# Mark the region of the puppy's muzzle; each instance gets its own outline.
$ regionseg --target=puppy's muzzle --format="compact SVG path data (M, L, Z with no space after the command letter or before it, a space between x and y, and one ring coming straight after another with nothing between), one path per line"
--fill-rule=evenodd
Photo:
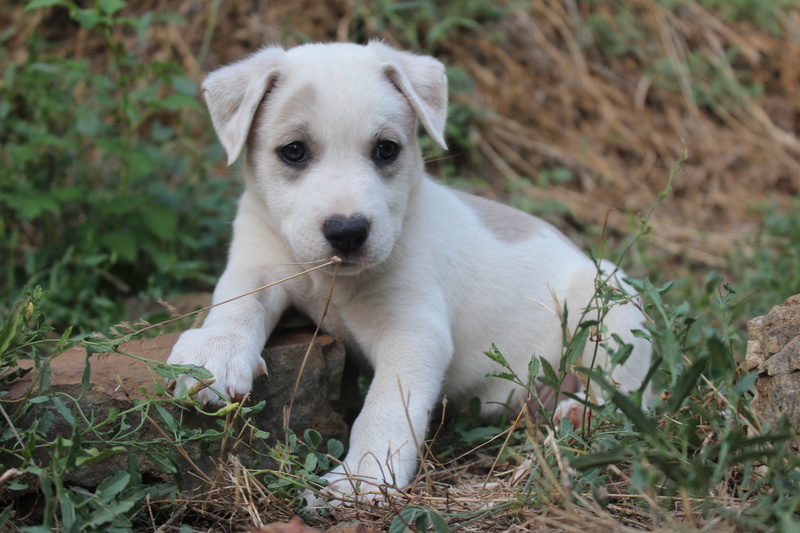
M369 234L370 224L368 219L362 215L356 215L349 217L341 215L333 215L324 222L322 230L325 238L336 251L347 257L347 255L356 252L363 246L367 239Z

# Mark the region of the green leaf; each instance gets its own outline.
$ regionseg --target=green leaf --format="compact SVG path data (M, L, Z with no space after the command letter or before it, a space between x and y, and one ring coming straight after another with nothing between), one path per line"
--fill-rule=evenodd
M633 345L626 343L618 334L611 334L618 347L612 354L612 365L623 365L629 358L633 351Z
M37 157L37 150L29 144L23 145L11 145L7 147L8 152L11 156L11 159L18 164L30 161ZM4 200L8 205L16 210L16 206L8 200L14 195L9 194L5 194L0 196L0 200Z
M55 416L53 412L47 409L41 409L37 412L35 425L31 427L40 435L45 436L50 430L53 425L55 418ZM30 440L29 442L31 449L35 445L35 440Z
M736 364L730 350L729 340L722 338L722 332L716 331L710 337L707 342L707 347L709 356L708 377L712 379L718 376L725 376L730 375L735 372Z
M78 9L76 10L72 10L70 16L74 20L80 24L82 28L89 30L95 27L100 21L100 15L95 9Z
M57 448L66 447L67 449L67 454L63 461L66 466L70 470L74 468L82 453L81 433L73 426L72 439L65 439L59 436L56 440Z
M103 480L98 486L95 493L97 497L106 502L110 502L113 499L128 486L131 476L128 472L119 470L112 476Z
M126 2L122 0L97 0L97 4L106 15L112 15L122 8L126 7Z
M658 428L655 422L638 406L628 397L621 393L617 388L607 381L603 373L597 370L582 367L578 367L574 370L585 374L590 378L592 382L598 385L605 390L612 403L620 409L642 433L654 438L659 438Z
M101 344L85 344L85 348L87 360L92 354L97 353L107 353L111 351L111 347Z
M129 232L119 231L114 231L103 235L99 241L106 246L109 251L116 254L123 260L131 263L135 261L138 250L137 242L135 236Z
M248 407L244 407L242 410L243 415L254 415L260 413L266 406L266 400L261 400L256 404Z
M78 531L79 529L76 519L75 505L67 492L60 497L60 503L62 523L62 531Z
M491 360L500 364L506 368L510 368L508 363L502 354L494 344L492 344L489 351L484 352L486 356L488 356Z
M81 466L96 461L102 460L117 454L125 453L129 450L122 446L115 446L115 447L100 449L94 447L90 448L84 448L83 452L88 454L88 455L77 458L76 462L76 466Z
M413 506L402 510L393 521L389 528L389 533L406 533L410 528L414 526L418 513L423 509Z
M619 465L631 459L620 448L611 451L603 452L597 452L579 456L571 461L571 465L578 470L588 470L600 467L601 468L612 464Z
M321 434L317 431L312 429L306 429L304 433L304 441L312 450L316 450L322 442L322 438Z
M517 376L513 374L505 372L491 371L486 374L486 377L493 377L510 381L516 382Z
M684 371L677 380L675 385L670 392L670 396L667 408L669 412L674 412L678 410L697 384L707 365L708 361L708 357L701 357Z
M177 75L170 76L170 86L177 92L187 96L196 97L197 93L197 82L193 79L187 76ZM183 20L182 24L186 24Z
M154 371L161 376L168 379L175 379L182 375L184 375L199 380L207 380L212 378L213 374L205 368L198 366L189 364L185 365L179 365L162 363L158 362L151 365Z
M406 533L409 527L421 533L427 532L432 526L437 533L449 533L449 527L443 517L435 511L426 509L418 506L410 506L399 513L390 526L389 533Z
M176 240L178 221L177 216L173 210L164 206L154 205L150 206L145 206L142 211L143 222L152 233L160 239L170 242Z
M10 317L3 325L2 329L0 329L0 355L5 354L11 344L18 334L23 320L23 306L20 306L12 312Z
M449 527L447 523L444 519L438 512L431 510L429 513L429 517L431 520L431 524L433 528L436 533L449 533Z
M160 470L169 474L176 474L178 470L174 462L171 458L156 451L150 452L146 451L147 458Z
M23 8L26 10L31 10L35 9L51 7L57 5L64 5L69 7L70 3L63 0L32 0Z
M83 372L81 381L81 385L84 390L87 390L91 388L90 377L91 379L91 371L90 356L91 355L87 354L85 361L84 371Z
M212 416L219 417L225 416L231 412L237 411L240 405L240 402L229 402L217 410L212 412L203 411L202 409L198 409L198 411L208 416ZM223 424L223 422L221 421L218 423Z
M123 499L118 501L112 502L106 506L99 508L90 515L90 519L86 523L87 526L95 528L102 525L112 523L119 523L130 522L126 519L119 520L138 502L134 499ZM112 528L110 527L103 530L109 533L113 533L121 530L118 528ZM130 529L125 528L120 531L130 531Z
M344 451L344 446L341 441L334 439L329 439L327 445L327 449L329 455L335 458L339 458L343 455Z
M52 374L52 368L49 364L49 362L45 361L46 362L42 365L39 377L39 392L43 392L49 388Z
M201 107L196 97L175 93L174 93L167 96L162 100L159 103L162 108L168 111L178 111L188 109L198 109Z
M160 418L166 425L169 430L174 433L178 431L179 425L175 418L165 409L160 405L156 404L155 407L160 416Z
M5 527L14 509L14 504L10 504L0 514L0 530L4 530Z
M758 370L754 370L749 373L744 375L736 385L734 391L734 397L738 398L752 389L758 377Z
M57 396L53 396L51 399L57 411L67 422L70 426L74 428L75 424L75 420L74 416L72 412L66 405L61 398Z
M46 194L30 194L29 192L22 194L5 194L1 197L7 205L17 213L20 218L26 221L30 221L37 218L46 212L59 214L60 210L60 206L57 200L50 195Z
M591 327L597 324L596 321L587 321L581 323L577 332L569 343L565 354L561 361L560 371L563 373L567 372L570 367L580 361L586 347L591 331Z
M270 435L270 433L266 431L261 430L257 428L252 428L252 433L253 439L264 440L268 439Z
M539 359L541 363L541 367L543 372L543 378L539 380L550 386L554 386L555 384L560 383L558 375L548 360L541 356Z
M312 473L316 470L318 463L318 459L314 453L309 453L306 457L303 468L307 472Z
M800 523L792 513L784 513L780 518L780 522L781 526L777 529L785 533L800 533Z

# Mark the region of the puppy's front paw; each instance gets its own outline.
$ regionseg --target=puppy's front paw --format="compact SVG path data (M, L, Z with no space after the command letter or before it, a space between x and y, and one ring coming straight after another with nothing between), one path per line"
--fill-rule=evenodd
M400 493L396 488L386 485L375 485L362 480L337 478L328 486L318 492L307 490L301 495L305 502L305 508L312 513L327 509L340 509L358 507L384 507L389 506L393 496Z
M325 508L337 509L352 507L383 507L388 506L393 498L400 493L393 482L384 480L384 476L378 472L368 473L364 471L357 474L349 473L345 466L341 465L323 477L329 482L328 486L316 493L308 489L303 495L307 509L313 511Z
M209 328L202 328L185 331L174 346L167 363L184 365L189 364L203 367L213 375L212 391L209 387L204 388L194 395L195 399L207 404L218 405L227 400L240 401L251 390L254 378L267 372L266 365L262 356L264 340L246 335L231 333L218 333ZM184 395L194 387L198 386L197 380L182 374L175 380L167 380L167 386L175 385L174 392L176 396Z

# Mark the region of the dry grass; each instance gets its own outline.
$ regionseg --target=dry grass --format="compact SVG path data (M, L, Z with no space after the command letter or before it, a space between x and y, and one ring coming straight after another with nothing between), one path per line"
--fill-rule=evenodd
M560 1L536 1L532 13L516 8L514 18L504 22L509 39L501 44L478 41L450 44L450 54L473 73L481 89L473 101L493 111L482 122L480 147L497 169L506 175L536 178L538 167L555 164L574 170L577 179L546 189L524 188L529 194L561 200L583 219L602 225L608 212L643 212L653 201L686 142L690 154L674 184L673 193L652 221L655 241L671 252L684 252L689 259L718 266L721 254L729 250L742 233L754 229L747 209L773 195L784 203L800 189L800 146L797 117L800 89L795 81L797 42L729 27L694 2L685 2L685 16L678 18L652 1L633 2L642 19L649 21L662 56L670 57L677 65L685 65L689 51L704 54L725 73L733 68L721 51L732 43L742 51L736 61L744 61L756 79L763 80L767 93L757 98L743 97L736 107L728 108L725 103L701 107L692 95L691 86L704 80L691 80L688 68L680 69L681 92L661 91L647 71L655 67L628 57L612 58L600 55L599 42L580 47L577 42L590 13ZM800 34L798 13L785 18L785 35ZM624 217L617 215L610 218L611 227L624 227ZM599 12L612 8L594 5Z
M625 471L613 468L616 481L607 485L607 505L601 508L593 494L575 492L569 474L557 473L570 471L551 430L528 426L528 440L534 447L526 456L514 456L497 463L497 449L484 453L479 450L442 465L430 457L421 471L425 473L411 489L390 493L381 506L361 504L337 508L325 516L304 516L310 527L323 530L337 525L347 531L349 525L357 524L386 531L400 512L410 506L432 509L447 516L450 530L468 533L495 532L521 533L526 531L579 533L602 531L629 532L640 531L663 532L682 530L740 531L735 525L719 517L709 518L697 512L702 502L688 497L668 498L628 493L629 480ZM180 503L176 512L177 522L186 521L192 524L192 531L218 530L235 531L242 528L289 522L295 515L296 502L289 502L274 495L255 472L248 470L232 455L225 464L220 463L216 479L203 487L199 494ZM719 504L734 512L743 508L743 501L727 496L721 486L717 499ZM170 524L166 524L158 531L170 531Z

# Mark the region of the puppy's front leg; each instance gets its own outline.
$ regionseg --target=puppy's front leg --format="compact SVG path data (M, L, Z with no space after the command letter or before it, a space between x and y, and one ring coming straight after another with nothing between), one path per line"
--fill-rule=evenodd
M214 379L213 388L225 399L239 400L251 390L253 379L267 371L262 353L267 337L275 327L281 315L288 305L288 292L281 284L222 304L279 278L270 268L269 258L265 256L268 247L263 241L264 232L241 205L235 224L229 262L214 291L213 303L222 305L212 308L202 327L184 332L174 347L168 360L169 364L191 364L203 367L210 371ZM222 399L214 392L204 388L195 397L205 403L220 404ZM176 393L194 386L197 381L184 375L176 379Z
M271 287L262 294L246 296L212 309L201 328L185 331L178 340L168 360L169 364L191 364L203 367L210 371L214 379L212 387L227 400L239 401L251 390L253 379L267 371L262 353L268 334L275 326L283 309L280 287ZM244 269L229 267L220 280L214 293L213 303L219 303L244 294L264 284L263 276L258 276ZM196 398L204 403L219 404L222 399L208 388L197 393ZM197 381L186 376L180 376L176 381L176 395L180 394L181 389L190 389Z
M352 428L349 451L342 465L325 476L331 483L329 492L339 492L345 495L361 493L360 500L374 500L380 485L403 487L411 482L418 468L419 448L424 442L430 411L439 398L445 374L453 353L453 344L447 324L442 321L443 314L411 327L392 331L382 330L384 336L373 345L375 357L375 373L362 410Z

